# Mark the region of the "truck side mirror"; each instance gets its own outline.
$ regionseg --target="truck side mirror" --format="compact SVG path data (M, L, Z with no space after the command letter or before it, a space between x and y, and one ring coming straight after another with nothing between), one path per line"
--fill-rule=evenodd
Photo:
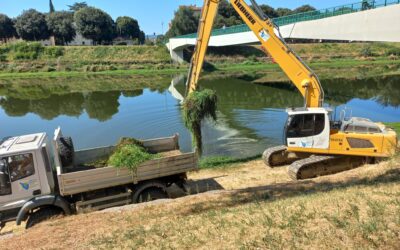
M11 194L11 182L8 170L7 164L5 160L0 160L0 196L7 195Z

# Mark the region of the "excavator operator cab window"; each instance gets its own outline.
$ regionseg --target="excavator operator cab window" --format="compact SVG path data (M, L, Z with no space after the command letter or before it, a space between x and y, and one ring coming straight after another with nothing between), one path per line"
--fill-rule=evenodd
M286 134L287 138L297 138L314 136L319 134L323 132L325 125L325 114L295 114L297 115L292 115L288 117L287 126L287 130Z

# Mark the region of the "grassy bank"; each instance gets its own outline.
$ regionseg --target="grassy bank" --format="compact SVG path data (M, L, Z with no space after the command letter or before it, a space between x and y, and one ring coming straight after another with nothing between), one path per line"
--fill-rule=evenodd
M347 79L361 79L371 77L390 75L396 75L400 74L400 60L375 59L374 61L370 61L354 59L348 59L346 60L338 60L327 62L311 62L307 64L316 72L320 79L346 78ZM279 82L288 81L287 77L281 70L278 65L258 62L253 63L229 64L216 65L216 70L209 72L203 72L202 79L213 79L231 77L237 77L261 83L274 82ZM145 76L164 75L168 75L187 72L186 66L173 66L169 68L157 69L135 69L107 70L95 72L64 71L42 72L28 72L14 73L6 72L0 73L0 80L20 78L38 78L45 77L52 78L65 77L96 76L124 76L141 75Z
M171 60L166 47L156 46L76 46L50 47L44 47L37 43L18 43L0 46L0 62L1 60L0 72L7 73L46 72L95 72L121 70L130 70L163 69L167 66L169 68L176 68L176 65L171 65Z
M218 189L214 192L202 193L173 200L136 205L104 212L72 216L43 223L28 231L15 229L16 235L9 239L2 240L1 244L3 249L28 248L93 248L98 249L121 248L150 249L171 248L253 249L279 249L283 248L310 249L356 248L365 249L397 249L400 229L400 181L399 177L400 171L398 161L367 166L331 176L317 178L312 181L292 182L288 180L285 168L266 169L261 160L246 163L236 164L235 168L206 170L190 174L190 185L196 184ZM52 231L52 241L48 240L48 231Z
M19 43L0 46L0 78L31 77L58 77L75 76L84 74L105 75L126 75L139 74L144 75L155 74L168 74L187 71L187 64L177 65L172 63L167 48L162 46L87 46L43 47L36 43ZM370 70L368 66L379 67L374 70L375 74L389 74L398 71L399 67L400 45L393 43L365 43L335 44L328 43L324 44L294 44L290 45L314 70L328 78L330 75L324 73L328 68L333 76L336 71L352 69L358 67L365 68L365 73ZM217 70L209 75L212 77L219 74L227 74L231 75L248 73L257 74L272 73L270 78L277 79L285 78L276 65L271 62L271 58L265 55L258 46L233 46L221 48L210 48L206 60L215 66Z
M386 123L385 122L386 126L393 128L396 132L399 138L400 138L400 122L393 122L391 123Z

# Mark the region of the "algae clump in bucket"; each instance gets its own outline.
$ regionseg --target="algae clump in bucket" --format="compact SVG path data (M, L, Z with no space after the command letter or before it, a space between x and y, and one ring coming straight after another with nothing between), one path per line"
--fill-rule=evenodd
M200 155L202 154L201 124L202 120L208 118L216 121L217 119L216 111L217 107L217 97L215 91L210 89L206 89L201 91L195 91L189 94L186 98L183 103L183 118L185 125L189 130L192 134L193 140L194 138L194 143Z

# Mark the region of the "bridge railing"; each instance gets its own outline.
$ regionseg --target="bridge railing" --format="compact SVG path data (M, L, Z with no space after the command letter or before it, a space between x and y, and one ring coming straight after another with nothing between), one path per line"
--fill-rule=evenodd
M316 20L334 16L342 15L357 12L386 6L400 3L400 0L368 0L359 2L325 9L301 13L280 17L273 19L275 23L279 26L281 26L299 22L312 20Z
M287 25L299 22L305 21L316 20L334 16L342 15L356 12L368 10L391 5L396 4L400 4L400 0L365 0L365 1L324 9L320 10L312 11L274 18L273 20L276 25L280 26ZM247 25L243 24L219 29L212 30L212 36L224 35L229 34L247 32L251 31ZM192 34L182 35L173 38L197 38L197 32Z

